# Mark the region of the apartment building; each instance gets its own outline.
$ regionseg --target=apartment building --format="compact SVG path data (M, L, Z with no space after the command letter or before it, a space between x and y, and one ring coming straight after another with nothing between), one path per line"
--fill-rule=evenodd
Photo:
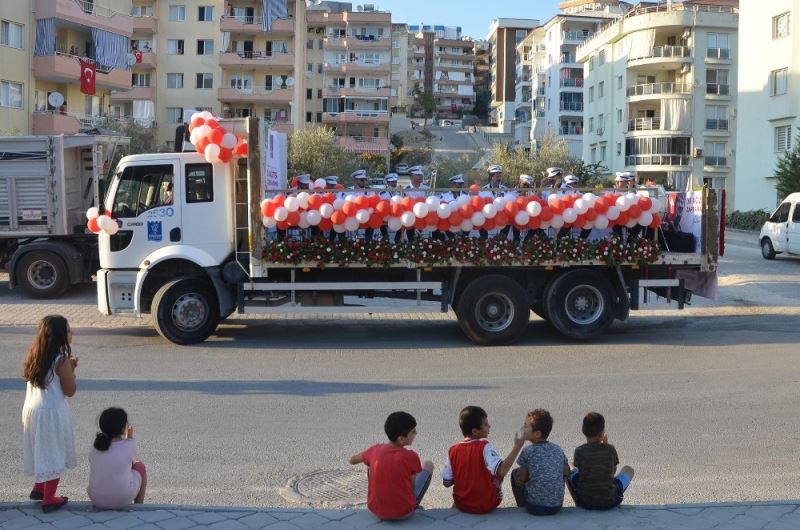
M624 2L609 0L571 0L560 5L562 11L531 32L518 46L516 103L515 140L521 144L536 147L546 133L566 140L571 156L582 156L583 130L583 67L576 59L577 47L595 34L601 26L627 12L630 6Z
M408 30L414 34L413 47L412 82L433 93L437 103L436 114L441 118L456 118L473 110L475 102L474 71L474 43L471 39L463 37L461 27L434 25L411 25Z
M734 209L744 211L760 209L772 210L782 197L778 197L775 189L774 174L777 160L796 145L800 123L800 24L800 0L771 0L767 2L752 0L740 0L740 16L743 23L739 29L740 40L744 45L739 49L738 68L739 107L737 121L745 125L737 130L736 193Z
M499 18L492 21L486 40L488 44L489 66L491 98L489 122L497 125L500 132L513 134L516 109L515 97L516 85L517 45L524 40L530 31L539 25L539 21L534 19Z
M605 26L594 36L577 48L577 59L584 67L583 159L588 163L600 163L611 171L627 170L636 172L640 181L650 178L676 190L708 185L728 188L729 202L734 199L737 93L738 10L736 1L710 0L706 2L688 0L682 3L637 6L626 15Z
M408 25L403 23L392 23L392 50L390 100L390 107L393 112L405 112L413 100L413 84L411 67L413 60L413 34L409 32Z
M32 73L33 48L35 32L35 22L32 18L30 6L25 2L14 2L2 5L0 9L0 135L23 134L30 132L32 115L29 107L34 100L36 83Z

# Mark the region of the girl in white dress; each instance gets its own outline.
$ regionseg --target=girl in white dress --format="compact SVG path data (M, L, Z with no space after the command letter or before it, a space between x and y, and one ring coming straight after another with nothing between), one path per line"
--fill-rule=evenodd
M37 334L24 361L22 373L27 382L26 397L22 412L22 420L24 432L23 447L24 474L34 477L34 485L30 495L31 500L42 500L42 510L47 513L57 510L67 503L67 497L56 497L55 493L61 476L66 468L75 467L74 441L71 414L65 398L75 396L76 388L75 368L78 364L78 358L72 356L70 344L72 336L68 321L62 316L52 315L43 318L39 324Z

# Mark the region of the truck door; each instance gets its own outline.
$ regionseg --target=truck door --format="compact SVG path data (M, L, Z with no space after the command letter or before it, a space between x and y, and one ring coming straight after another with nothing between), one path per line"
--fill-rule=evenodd
M793 210L790 216L790 220L788 230L788 252L795 254L800 254L800 201L793 203Z
M181 244L181 206L179 200L181 193L180 164L171 160L149 160L145 163L128 165L119 168L111 184L106 204L120 228L116 235L101 234L101 267L111 269L130 269L139 268L141 263L154 251L165 246Z

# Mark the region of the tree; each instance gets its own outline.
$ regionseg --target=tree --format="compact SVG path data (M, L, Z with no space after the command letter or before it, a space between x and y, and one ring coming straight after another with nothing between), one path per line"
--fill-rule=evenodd
M489 112L490 94L486 89L481 88L476 90L476 97L473 112L477 117L483 120L487 119Z
M427 120L432 117L436 110L437 104L436 98L431 91L425 90L421 87L419 83L416 83L413 90L414 100L414 106L423 112L424 126L427 126Z
M125 136L130 138L130 142L126 150L128 154L156 153L165 150L159 148L157 139L158 135L157 128L153 126L149 127L145 127L133 119L120 119L108 117L100 120L97 124L96 128L101 130L105 133L121 136ZM169 146L169 150L172 150L172 146Z
M800 133L795 139L793 150L787 150L777 163L775 175L777 181L776 188L780 200L791 193L800 191Z
M355 170L356 162L343 146L338 143L334 132L330 129L317 125L312 125L296 131L289 137L288 155L289 175L309 174L316 178L332 175L348 175ZM347 171L352 165L353 169Z
M444 157L438 160L433 164L431 169L436 169L437 179L435 186L441 188L445 188L450 187L449 178L460 173L469 181L468 175L473 171L473 167L478 163L482 155L482 151L477 149L472 153L466 153L456 158Z

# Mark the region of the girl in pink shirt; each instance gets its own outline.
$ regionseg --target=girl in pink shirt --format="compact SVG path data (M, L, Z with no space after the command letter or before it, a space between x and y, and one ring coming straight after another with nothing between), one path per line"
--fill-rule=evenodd
M98 509L121 509L133 503L142 504L144 499L146 486L146 471L143 463L136 460L136 444L133 438L133 429L128 423L127 413L121 408L114 407L104 410L99 419L100 431L97 435L89 456L90 472L89 484L87 491L89 497Z

